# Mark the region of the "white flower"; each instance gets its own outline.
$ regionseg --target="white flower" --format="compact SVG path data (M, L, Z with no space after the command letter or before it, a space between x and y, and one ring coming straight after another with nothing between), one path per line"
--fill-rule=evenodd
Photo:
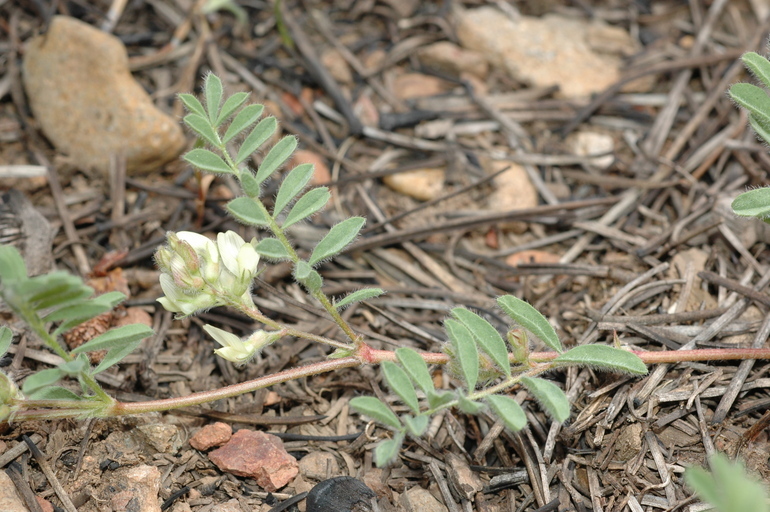
M268 332L260 330L254 332L250 337L245 340L241 340L238 336L208 324L203 327L210 336L223 347L215 350L216 354L224 358L237 364L244 364L251 360L260 349L278 339L282 335L278 332Z

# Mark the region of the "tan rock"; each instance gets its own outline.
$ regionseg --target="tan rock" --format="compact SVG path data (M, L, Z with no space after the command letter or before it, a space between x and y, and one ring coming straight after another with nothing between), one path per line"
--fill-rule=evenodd
M467 50L455 44L448 41L441 41L424 47L419 50L417 54L419 60L424 66L435 69L439 71L451 74L459 75L463 73L467 73L480 78L486 78L488 71L488 63L481 53L471 50Z
M222 445L229 441L232 436L232 428L228 424L221 422L217 422L213 424L204 426L190 438L190 445L197 450L201 451L205 451L213 447Z
M488 198L488 206L491 210L498 211L532 208L538 205L538 195L536 190L525 170L521 165L510 161L497 160L493 161L482 159L482 165L487 173L491 174L507 168L507 170L494 179L495 189ZM517 233L523 233L527 227L526 223L515 221L501 224L501 228L510 230Z
M456 24L457 35L463 47L480 52L493 64L504 69L516 80L538 87L558 85L563 96L574 98L585 97L602 90L619 79L622 60L618 53L626 54L636 45L628 33L598 21L590 22L549 13L541 18L521 16L516 22L493 7L482 7L471 10L457 11ZM595 47L608 42L600 52Z
M537 263L542 264L552 264L559 263L560 259L559 255L545 251L539 250L527 250L515 253L508 256L505 261L509 266L517 267L522 264L533 264Z
M421 201L426 201L434 199L440 195L444 188L445 170L440 168L422 168L390 175L384 177L383 182L390 188L402 194L407 195Z
M405 512L445 512L448 510L446 506L440 502L426 489L419 487L413 487L400 496L399 503Z
M129 70L127 52L120 40L76 19L57 15L52 19L48 32L29 41L26 47L23 65L23 79L31 108L42 130L58 150L69 155L77 166L107 171L111 154L125 154L129 173L149 172L178 157L186 142L178 122L155 107L150 97L133 78Z
M24 503L17 493L16 488L12 480L4 471L0 471L0 510L7 512L27 512L28 510Z
M584 130L570 135L566 142L576 156L595 157L590 159L590 165L603 169L608 168L615 161L614 150L614 140L611 136L607 134L589 130ZM594 156L603 154L605 156Z
M334 48L330 48L323 52L320 57L321 62L336 81L345 84L353 84L353 76L352 71L348 63L343 58L341 54Z
M446 93L453 87L446 81L436 77L419 73L406 73L396 77L393 83L393 92L396 97L403 100L433 96Z

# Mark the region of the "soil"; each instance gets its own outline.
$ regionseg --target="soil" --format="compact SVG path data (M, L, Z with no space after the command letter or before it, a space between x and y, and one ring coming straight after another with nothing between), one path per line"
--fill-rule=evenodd
M764 232L753 221L735 219L726 206L739 191L766 184L770 158L724 91L727 84L748 79L735 59L743 51L764 49L768 26L757 21L768 8L764 1L609 1L489 2L526 15L559 14L584 21L599 20L628 31L640 46L624 59L623 76L655 77L643 93L622 93L620 83L588 99L564 98L557 90L529 87L494 64L482 80L428 68L416 57L420 48L436 41L456 41L452 3L367 0L284 2L285 24L277 23L271 4L257 0L240 2L249 21L243 26L226 10L204 15L187 1L128 2L112 31L125 42L136 77L161 109L180 117L176 93L200 91L201 79L209 69L224 77L229 92L248 90L281 119L281 128L328 166L333 204L291 235L305 255L323 229L352 214L369 218L366 232L340 257L319 267L329 296L339 296L365 286L381 286L388 294L345 310L345 316L374 348L408 347L437 352L446 337L440 324L457 304L482 312L504 329L494 298L509 293L530 302L552 322L565 346L617 340L637 350L675 350L700 335L698 347L764 347L769 301L762 293L770 259ZM750 469L770 484L764 414L770 399L766 362L713 361L656 366L645 379L574 368L548 375L571 397L572 415L564 424L555 424L523 390L513 390L530 420L525 430L512 434L488 415L470 416L453 409L436 418L424 440L408 439L394 464L378 470L371 451L389 432L361 419L347 407L351 397L372 393L390 400L378 369L365 367L316 376L199 407L136 418L38 421L11 424L1 438L9 451L28 435L43 453L43 464L27 454L14 457L27 490L61 508L64 493L79 511L117 510L114 498L130 469L149 464L160 471L159 497L172 511L269 510L327 478L342 475L360 478L376 493L379 510L403 510L411 489L423 488L451 511L624 510L703 510L682 477L687 466L702 465L714 449L741 456ZM25 41L44 30L54 9L99 27L110 6L105 2L11 2L0 4L0 146L0 174L12 166L45 165L54 177L4 179L2 187L22 190L55 231L47 256L62 270L92 270L91 282L131 292L123 310L76 334L83 339L122 321L122 315L150 323L158 334L105 376L106 389L122 402L178 396L231 384L323 359L328 351L303 340L285 339L267 348L253 363L239 368L213 355L214 343L200 328L207 322L245 336L260 325L222 308L178 321L154 301L162 295L152 255L168 231L195 230L210 234L232 228L248 239L257 234L227 218L222 205L238 191L227 179L200 182L182 160L112 185L102 173L75 167L41 134L24 95L19 69ZM334 458L270 494L250 479L222 472L187 440L201 427L216 421L276 433L296 458L329 453ZM303 330L342 340L345 336L308 300L282 264L261 273L255 292L255 304L270 317ZM490 200L497 188L490 157L530 166L524 178L537 194L535 207L524 209ZM0 312L22 339L4 368L17 381L48 365L40 344L6 310ZM383 177L417 169L443 169L437 196L427 203L385 186ZM319 50L341 45L371 73L362 74L338 55L322 61L332 82L319 80L319 63L298 44L287 50L282 29ZM573 153L569 135L583 130L610 136L610 164ZM440 79L443 89L432 91L430 79L420 83L431 96L403 100L398 78L409 72ZM341 101L366 125L379 115L379 128L359 131L340 112ZM435 381L450 388L458 383L437 367ZM310 15L315 9L326 15L328 31ZM2 241L16 244L25 233L8 234ZM458 2L470 10L485 2ZM436 119L456 128L442 131ZM481 93L470 95L469 80Z

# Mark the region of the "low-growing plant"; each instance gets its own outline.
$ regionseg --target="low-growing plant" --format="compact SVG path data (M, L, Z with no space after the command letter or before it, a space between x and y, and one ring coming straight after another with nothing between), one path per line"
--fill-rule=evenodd
M479 314L463 307L453 308L444 323L447 341L441 353L421 353L407 347L391 351L374 349L339 313L355 302L372 299L384 293L378 288L361 289L334 301L324 293L319 265L341 253L358 235L366 220L358 216L345 219L330 228L308 255L299 254L286 230L323 209L331 197L327 187L308 187L314 167L302 163L286 173L272 202L262 201L265 181L276 177L298 145L294 136L283 137L268 150L255 170L250 169L251 157L278 131L275 117L262 118L263 105L247 104L248 93L235 93L225 99L221 80L211 73L204 82L204 103L188 93L179 97L189 112L183 122L199 136L199 144L182 158L201 171L236 178L244 194L228 202L225 210L238 222L266 233L247 242L235 232L218 233L215 241L195 232L168 233L167 243L155 253L164 294L159 304L182 318L218 306L231 307L265 326L244 339L209 324L203 328L221 346L215 353L239 365L248 363L262 348L284 337L302 338L331 347L328 359L242 383L181 397L125 404L111 398L97 382L97 375L130 354L152 331L144 326L126 326L109 331L70 351L60 340L63 334L115 306L124 298L116 292L98 296L78 278L63 272L28 278L21 255L11 246L0 247L0 296L49 349L61 357L61 364L26 377L20 390L8 376L0 374L0 413L6 421L67 417L104 417L166 410L201 404L328 371L367 364L380 364L385 382L406 407L406 412L398 415L384 402L372 396L355 397L350 406L391 430L393 435L376 447L376 461L380 466L395 458L406 436L422 436L432 414L451 407L472 415L488 409L513 431L523 428L528 420L520 404L507 393L523 386L555 421L565 421L571 412L567 397L557 384L542 377L545 372L573 365L639 375L647 373L646 363L712 359L761 358L768 355L760 350L742 349L635 353L616 346L594 344L564 349L553 327L533 306L511 295L498 298L497 305L510 320L510 328L503 334ZM285 326L262 313L252 299L252 286L261 260L291 263L293 277L340 328L346 340L342 341ZM458 384L454 389L436 389L429 367L432 363L444 365ZM11 331L3 327L0 331L0 355L11 347ZM94 367L88 353L107 349L107 356ZM531 335L552 351L531 353ZM61 385L75 380L79 387Z

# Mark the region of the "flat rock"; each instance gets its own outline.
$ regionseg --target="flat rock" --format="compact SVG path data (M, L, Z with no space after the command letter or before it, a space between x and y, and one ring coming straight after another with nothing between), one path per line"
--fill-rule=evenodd
M190 445L195 449L201 451L205 451L216 446L220 446L228 442L232 436L232 428L228 424L221 422L217 422L210 425L206 425L193 435L190 439Z
M447 507L436 499L429 491L420 487L413 487L400 496L399 502L405 512L448 512Z
M340 475L339 465L334 455L328 452L318 451L314 451L299 459L299 471L302 476L308 479L322 480Z
M452 86L450 83L434 76L418 73L405 73L395 78L392 87L394 95L399 99L406 100L443 94L451 90Z
M15 485L9 476L4 471L0 471L0 509L4 512L28 512L28 508L24 504L22 500L17 493Z
M291 482L299 473L297 460L284 449L282 441L278 437L261 432L243 429L235 433L227 444L209 453L209 459L222 470L236 475L254 478L259 485L269 492L273 492Z
M111 154L125 154L128 173L149 172L178 157L185 144L185 138L178 122L155 107L150 97L129 72L127 51L120 40L76 19L64 16L55 16L46 34L31 39L26 45L23 66L23 79L31 109L43 132L58 150L70 156L75 164L84 168L94 168L106 173Z
M512 161L482 159L481 163L486 172L490 174L507 169L492 180L496 189L488 196L488 208L494 211L503 211L532 208L538 205L538 194L525 169L520 165ZM500 223L501 228L520 233L526 230L526 223L518 221Z
M161 512L158 496L161 476L157 467L146 465L138 465L140 466L119 468L108 478L104 478L101 486L96 495L99 502L107 504L113 508L104 510L143 512Z
M541 18L521 16L516 22L494 7L482 7L470 10L457 10L455 18L458 38L463 47L479 52L487 57L491 63L507 71L514 79L536 87L558 86L561 95L571 98L582 98L601 91L618 80L621 75L622 55L627 55L635 50L635 43L629 34L622 29L610 26L600 21L586 21L549 13Z

